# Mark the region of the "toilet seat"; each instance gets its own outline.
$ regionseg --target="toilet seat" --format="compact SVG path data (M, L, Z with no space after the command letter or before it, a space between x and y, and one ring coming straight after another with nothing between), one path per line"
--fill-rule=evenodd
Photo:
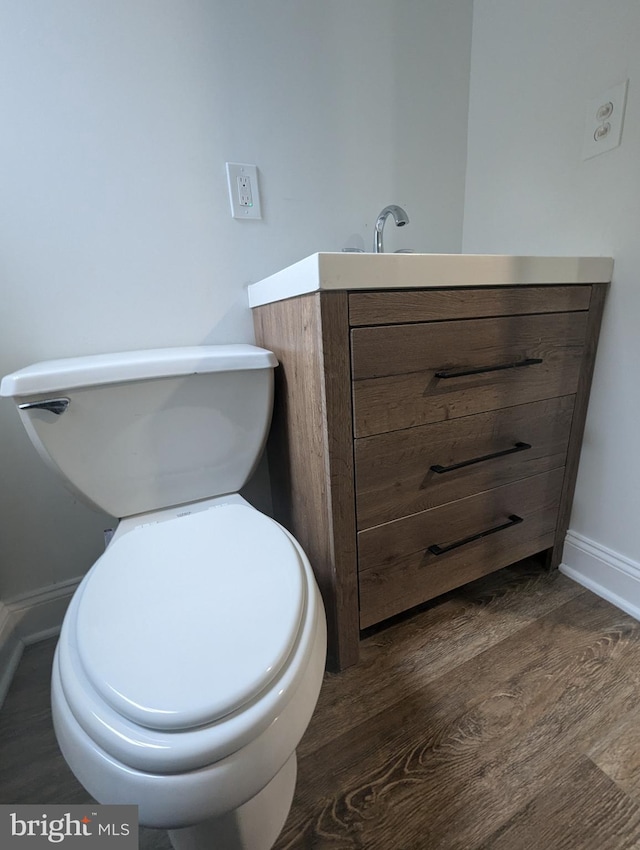
M248 743L277 717L303 677L317 627L318 605L309 590L312 574L308 561L293 538L277 523L245 504L225 504L162 521L142 522L113 543L86 576L71 603L61 634L59 656L61 685L70 710L89 737L113 756L133 768L157 772L196 769L217 761ZM176 576L182 571L182 588L176 588ZM216 618L206 617L211 608L216 610ZM144 616L153 609L154 619ZM170 633L165 627L172 616Z
M86 580L75 625L79 654L85 675L107 704L128 720L151 729L179 730L205 725L234 712L262 691L283 667L296 641L305 600L305 586L297 552L277 525L258 512L239 505L226 505L166 521L140 525L110 546Z

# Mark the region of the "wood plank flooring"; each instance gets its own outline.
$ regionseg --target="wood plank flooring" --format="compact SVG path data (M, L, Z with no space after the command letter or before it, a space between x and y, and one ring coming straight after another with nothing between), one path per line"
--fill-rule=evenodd
M340 674L327 674L316 713L299 748L299 771L295 802L275 850L599 850L640 850L640 624L558 573L548 573L531 561L499 572L450 593L364 638L360 664ZM88 800L57 751L49 714L49 674L54 641L27 647L0 717L0 803L73 803ZM140 839L141 850L169 850L166 832L142 829Z

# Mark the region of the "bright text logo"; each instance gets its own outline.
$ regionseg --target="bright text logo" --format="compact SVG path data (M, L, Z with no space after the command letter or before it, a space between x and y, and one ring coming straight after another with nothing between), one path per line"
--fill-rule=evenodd
M74 806L0 805L0 847L7 850L37 850L45 847L52 850L52 845L71 850L79 849L88 850L138 850L138 815L137 806L121 805L100 805Z

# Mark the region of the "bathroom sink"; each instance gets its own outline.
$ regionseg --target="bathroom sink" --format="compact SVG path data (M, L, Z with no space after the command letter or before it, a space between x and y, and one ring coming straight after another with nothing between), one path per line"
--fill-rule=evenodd
M314 254L248 287L249 305L254 307L311 292L326 290L343 290L442 287L572 284L607 282L611 280L613 259L605 257L558 257L472 254L370 253L333 253L323 252Z

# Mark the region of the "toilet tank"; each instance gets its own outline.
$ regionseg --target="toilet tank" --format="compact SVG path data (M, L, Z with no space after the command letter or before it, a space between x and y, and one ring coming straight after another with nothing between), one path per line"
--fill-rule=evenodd
M250 477L263 449L271 418L273 399L273 370L278 361L273 353L254 346L238 344L150 350L64 359L39 363L5 377L0 385L0 395L13 397L30 438L45 461L61 476L69 488L92 506L119 518L238 491Z

